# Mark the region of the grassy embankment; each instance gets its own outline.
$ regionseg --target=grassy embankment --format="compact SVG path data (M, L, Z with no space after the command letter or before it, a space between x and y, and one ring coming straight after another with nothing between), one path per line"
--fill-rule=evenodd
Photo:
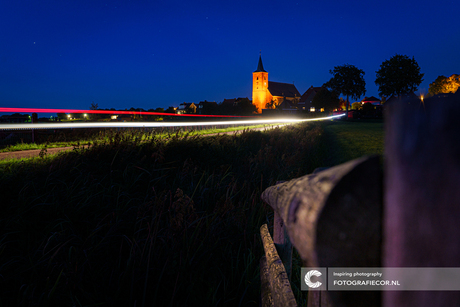
M262 190L280 180L291 179L311 172L314 168L326 165L342 155L334 152L350 144L336 137L337 131L350 131L344 136L353 138L352 133L364 132L357 124L342 123L322 124L305 124L264 132L246 132L240 135L226 135L207 137L174 134L164 138L149 134L144 142L145 134L133 131L113 134L103 141L96 142L88 149L79 149L50 158L36 158L26 162L1 163L0 184L2 188L0 254L0 305L72 305L80 306L92 304L138 306L148 305L257 306L260 293L258 266L263 250L260 242L259 227L272 219L272 212L259 200ZM293 287L299 303L305 304L305 292L299 292L299 262L294 260Z
M50 148L69 147L74 146L77 142L80 144L93 144L94 142L103 141L107 138L106 134L110 129L108 129L102 133L86 135L85 133L74 133L77 135L71 138L67 137L63 134L59 134L51 137L48 140L41 143L19 143L12 145L5 146L4 148L0 148L0 152L6 152L41 149L45 148ZM187 133L190 135L204 135L228 132L239 131L246 129L262 128L276 126L271 124L269 125L265 124L263 125L242 126L223 128L213 128L198 130L196 130L192 127L187 127L180 130L180 134L183 135ZM164 132L160 130L156 135L156 137L161 136L165 137L171 132ZM143 141L148 141L145 136ZM85 129L88 130L97 130L95 129ZM71 140L64 140L68 138Z

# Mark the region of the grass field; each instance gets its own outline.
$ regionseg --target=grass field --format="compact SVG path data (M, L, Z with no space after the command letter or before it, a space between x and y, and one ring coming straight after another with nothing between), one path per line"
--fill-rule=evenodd
M239 135L207 136L172 134L164 136L133 130L110 134L90 146L54 156L0 164L0 184L2 198L0 214L0 306L64 306L109 306L117 304L127 306L258 306L260 293L259 260L263 252L259 232L260 225L271 222L274 213L259 199L262 191L279 180L287 180L311 173L316 167L333 165L337 161L383 150L382 124L330 122L303 124L261 132L247 131ZM306 306L306 293L299 291L300 261L295 257L292 286L300 305ZM365 139L372 139L374 144L369 146Z
M325 125L324 129L326 137L326 141L329 147L327 163L329 165L336 165L366 155L378 154L383 156L384 148L384 128L383 121L360 121L335 121Z

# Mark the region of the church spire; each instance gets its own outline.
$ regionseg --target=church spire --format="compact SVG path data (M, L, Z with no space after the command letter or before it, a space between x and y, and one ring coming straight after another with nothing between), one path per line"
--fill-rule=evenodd
M254 72L266 72L263 67L261 56L261 54L260 52L258 66L257 65L257 70Z

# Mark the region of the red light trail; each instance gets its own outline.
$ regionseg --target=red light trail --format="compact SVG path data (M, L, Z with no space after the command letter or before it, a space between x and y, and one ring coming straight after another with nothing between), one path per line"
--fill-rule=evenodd
M26 113L30 112L35 113L78 113L101 114L125 114L134 115L132 114L141 115L156 115L165 116L204 117L214 117L239 118L243 117L248 118L257 117L255 116L242 116L220 115L208 115L186 114L163 113L157 112L135 111L129 111L107 110L88 110L66 109L52 109L30 108L0 108L0 112L16 113L20 113L22 112Z

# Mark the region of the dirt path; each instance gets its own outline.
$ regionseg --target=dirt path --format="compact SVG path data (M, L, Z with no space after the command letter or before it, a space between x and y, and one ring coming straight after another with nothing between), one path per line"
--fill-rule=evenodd
M15 159L38 157L41 151L41 149L38 149L34 150L16 151L10 152L6 152L0 153L0 160ZM62 151L68 151L73 149L73 147L64 147L60 148L47 148L46 156L47 155L55 154Z
M41 148L36 150L30 150L20 151L6 152L0 153L0 160L15 159L38 157L41 151ZM50 155L55 154L62 151L68 151L73 149L75 147L63 147L61 148L47 148L46 155ZM244 130L236 130L238 131L233 131L211 134L203 135L206 136L211 136L221 134L231 134L240 133ZM279 125L275 125L268 127L250 129L253 130L258 130L258 131L267 129L271 129L283 126L287 124L281 124Z

